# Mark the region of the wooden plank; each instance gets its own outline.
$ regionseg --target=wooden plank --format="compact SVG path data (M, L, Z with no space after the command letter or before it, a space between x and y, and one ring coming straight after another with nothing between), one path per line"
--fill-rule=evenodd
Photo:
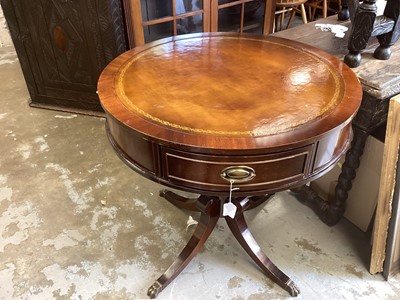
M203 0L203 31L205 32L209 32L211 29L211 5L210 1L212 0Z
M373 243L370 267L370 273L373 274L383 271L383 265L385 258L385 253L389 222L392 212L392 204L396 179L396 171L400 141L400 94L390 99L387 127L385 141L383 162L380 183L380 187L378 197L378 201L373 234Z
M143 27L142 20L143 20L140 0L131 0L130 4L131 10L130 15L134 33L134 46L136 47L144 44L145 43Z
M265 7L264 17L263 32L264 35L271 34L273 31L273 26L275 15L276 5L276 1L272 0L266 0Z
M386 250L383 271L383 275L387 281L391 276L392 276L400 272L400 208L400 183L398 179L400 176L400 160L397 163L397 177L393 199L392 208L392 215L390 220L388 233Z
M134 47L134 36L133 31L134 33L131 15L131 0L123 0L122 2L123 6L124 16L125 21L126 33L128 40L129 46L128 44L129 49L135 48Z

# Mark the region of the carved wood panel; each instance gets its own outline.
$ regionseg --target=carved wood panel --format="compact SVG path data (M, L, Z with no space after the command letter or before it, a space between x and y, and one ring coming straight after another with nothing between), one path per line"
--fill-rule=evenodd
M108 63L119 54L126 50L125 38L120 0L84 0L80 1L64 0L2 0L1 2L14 44L21 64L31 97L31 106L47 107L70 111L79 111L94 114L102 111L96 92L98 78L101 72Z

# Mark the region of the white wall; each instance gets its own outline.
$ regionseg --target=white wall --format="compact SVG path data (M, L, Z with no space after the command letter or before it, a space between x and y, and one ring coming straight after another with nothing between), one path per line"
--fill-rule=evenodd
M0 7L0 47L12 46L12 41L9 33L6 21L4 17L3 12L1 6Z

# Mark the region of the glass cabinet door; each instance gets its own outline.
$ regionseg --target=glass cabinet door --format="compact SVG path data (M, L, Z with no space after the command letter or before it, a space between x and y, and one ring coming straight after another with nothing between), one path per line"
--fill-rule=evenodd
M275 4L275 0L211 0L211 31L220 31L245 32L263 34L267 34L272 32L273 13L272 8Z
M272 32L272 27L274 16L275 4L275 0L122 0L124 3L126 19L126 24L130 48L162 38L181 34L214 31L249 32L263 34L268 34Z
M132 21L134 36L134 45L136 46L162 38L181 34L201 32L205 32L210 31L210 0L130 0L132 16Z

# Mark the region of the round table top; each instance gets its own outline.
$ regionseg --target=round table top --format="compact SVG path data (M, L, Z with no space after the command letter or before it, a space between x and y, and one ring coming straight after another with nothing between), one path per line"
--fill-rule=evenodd
M350 121L359 107L361 99L361 87L356 76L345 64L329 54L297 42L266 36L262 36L215 33L202 33L165 39L128 51L113 61L103 72L99 80L98 93L105 112L129 127L154 139L197 147L238 148L276 147L312 138Z

